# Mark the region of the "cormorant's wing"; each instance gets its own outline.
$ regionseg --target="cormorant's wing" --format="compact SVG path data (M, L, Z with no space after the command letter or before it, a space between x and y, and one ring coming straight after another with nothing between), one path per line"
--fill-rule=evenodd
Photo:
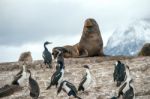
M123 94L123 90L127 84L127 82L126 82L124 83L123 83L119 90L118 95L118 99L120 96L120 94Z
M51 54L48 50L44 50L43 55L42 55L44 59L45 60L49 61L50 60L51 62L52 58Z
M132 87L129 85L130 89L126 91L123 95L123 99L133 99L134 95L134 91Z
M61 92L63 84L64 80L63 83L62 81L57 91L57 95Z
M72 83L68 82L67 81L66 86L70 87L77 95L77 89L76 88Z
M30 94L32 97L38 97L40 93L40 89L38 84L37 81L30 77L29 80Z
M23 68L15 75L18 76L23 72Z
M23 75L18 73L14 78L14 80L12 82L13 85L18 85L18 82L17 82L22 76Z
M121 81L124 81L126 74L125 69L125 65L123 64L121 64L120 69L120 74L121 74L119 78Z
M58 70L52 75L51 79L51 83L52 85L56 83L57 83L60 78L62 74L63 73L59 71L61 70Z
M79 88L82 87L85 82L87 78L87 73L86 73L81 80L80 85L79 83Z
M117 78L117 68L116 65L114 71L113 76L115 82Z
M116 80L121 82L124 81L126 73L125 72L125 65L123 64L117 64L119 65L115 66L115 69L113 75L114 81L116 81Z

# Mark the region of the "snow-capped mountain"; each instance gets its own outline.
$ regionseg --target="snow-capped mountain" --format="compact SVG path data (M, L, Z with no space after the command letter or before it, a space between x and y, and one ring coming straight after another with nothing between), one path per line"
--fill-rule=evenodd
M133 22L126 27L121 27L115 30L111 37L110 37L104 50L105 54L108 55L127 55L125 56L136 55L138 53L145 43L150 42L150 20L143 19L145 20L137 20Z

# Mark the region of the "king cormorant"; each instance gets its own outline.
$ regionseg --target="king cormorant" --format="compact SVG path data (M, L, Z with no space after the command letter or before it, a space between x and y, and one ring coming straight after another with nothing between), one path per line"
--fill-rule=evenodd
M48 65L49 68L52 68L52 56L48 49L47 49L46 45L51 44L53 43L46 41L44 44L44 48L43 55L42 55L44 60L44 64L47 65Z
M122 62L121 64L121 61L117 61L115 65L115 67L113 75L114 81L118 82L117 83L116 85L117 87L121 85L121 84L125 79L126 72L125 71L125 66Z
M52 75L50 85L45 89L49 90L47 89L51 88L51 86L55 85L57 89L57 85L58 87L63 79L64 73L64 67L62 63L60 61L59 67L60 65L59 69L55 70L57 71L53 73L55 74Z
M117 98L121 97L119 96L121 95L124 97L121 99L135 99L135 94L134 90L133 81L130 74L129 68L126 64L125 68L126 74L126 79L125 80L119 89L118 97Z
M79 85L78 90L79 91L84 91L88 88L91 83L92 79L91 74L89 70L89 66L87 65L82 66L86 69L86 73L83 77Z
M29 77L29 73L27 71L26 65L23 65L21 70L18 72L14 78L14 80L12 82L13 86L14 85L24 86L26 82L26 81Z
M29 69L28 72L30 73L29 80L29 84L30 96L34 99L38 99L40 93L40 89L38 84L36 80L35 80L31 77L31 73Z
M71 83L65 80L63 81L62 81L57 91L57 95L60 93L63 88L64 93L65 92L66 92L68 96L74 96L75 98L82 99L78 96L77 95L77 90L75 86Z

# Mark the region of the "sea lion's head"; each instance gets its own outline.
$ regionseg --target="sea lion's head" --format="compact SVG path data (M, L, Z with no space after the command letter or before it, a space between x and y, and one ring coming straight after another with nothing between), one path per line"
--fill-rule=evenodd
M83 32L86 33L91 33L100 32L99 29L97 22L96 23L95 19L91 18L87 18L89 19L86 19L84 24L84 28Z

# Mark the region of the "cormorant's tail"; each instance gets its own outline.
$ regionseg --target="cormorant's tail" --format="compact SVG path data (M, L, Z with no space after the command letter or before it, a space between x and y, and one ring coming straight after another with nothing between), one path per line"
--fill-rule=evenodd
M47 90L51 88L51 84L45 89Z
M52 68L52 64L50 62L48 65L49 67L47 68Z
M77 96L74 98L81 99L83 98L81 98L78 96Z
M21 87L17 85L6 85L1 88L0 89L0 97L5 97L10 95L14 93L15 92L22 90L22 87Z
M79 86L78 91L84 91L84 88L81 86Z

